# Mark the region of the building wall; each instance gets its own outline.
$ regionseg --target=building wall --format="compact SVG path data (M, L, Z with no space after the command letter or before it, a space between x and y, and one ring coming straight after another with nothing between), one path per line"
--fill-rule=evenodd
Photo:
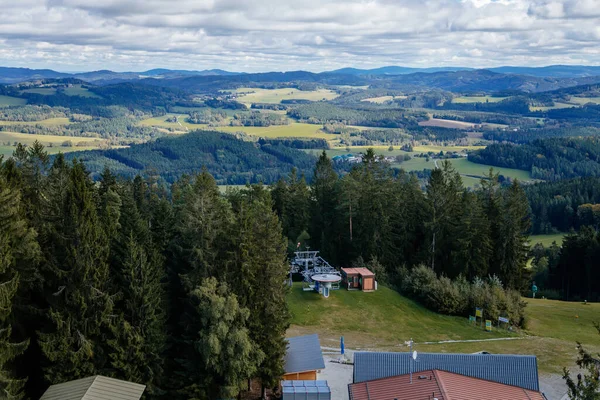
M316 370L314 371L307 371L303 372L286 374L283 376L283 380L317 380L317 372Z
M374 290L374 278L372 277L366 277L364 278L363 279L363 291L367 291Z

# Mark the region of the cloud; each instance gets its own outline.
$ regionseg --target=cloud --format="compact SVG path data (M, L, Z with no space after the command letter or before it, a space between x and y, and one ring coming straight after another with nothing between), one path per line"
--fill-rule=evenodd
M426 66L459 65L481 67L501 65L545 65L557 63L600 64L599 46L600 42L600 7L596 7L597 0L305 0L301 2L287 0L12 0L0 0L4 16L0 24L0 65L46 67L64 70L87 70L105 68L120 70L141 70L153 67L197 69L212 68L246 71L258 71L304 69L320 71L344 66L371 67L386 65Z

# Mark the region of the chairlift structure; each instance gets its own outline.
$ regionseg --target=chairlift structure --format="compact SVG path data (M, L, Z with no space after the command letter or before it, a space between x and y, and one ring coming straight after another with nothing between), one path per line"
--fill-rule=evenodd
M321 257L318 255L319 251L299 251L295 252L295 258L291 261L290 270L289 284L292 285L292 274L297 273L303 275L303 291L316 291L325 297L329 297L330 290L336 290L340 288L340 283L342 279L340 272Z

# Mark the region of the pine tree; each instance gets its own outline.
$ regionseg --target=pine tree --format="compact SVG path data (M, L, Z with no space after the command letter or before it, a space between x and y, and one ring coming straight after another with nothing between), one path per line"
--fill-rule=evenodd
M97 207L94 203L94 187L82 163L74 161L73 166L67 169L66 194L53 199L56 222L53 226L49 236L50 245L47 255L47 266L51 274L47 283L48 299L50 306L49 314L51 321L50 327L39 333L39 344L47 361L44 365L44 376L49 383L57 383L96 374L106 366L107 360L105 339L109 328L113 300L108 291L108 243L97 215ZM61 172L65 170L64 162L57 159L54 164L55 174L53 183L58 185L51 190L55 191L62 185Z
M577 365L588 372L583 375L579 374L576 382L571 378L569 369L563 368L563 377L568 387L568 394L570 399L575 400L600 400L600 370L598 364L598 360L584 348L582 344L578 342L577 345L578 353ZM594 325L600 335L600 325ZM600 357L599 353L596 357Z
M187 350L178 360L182 367L181 380L185 386L179 391L188 399L203 399L233 398L237 396L247 379L253 376L256 371L256 365L262 360L263 356L252 341L245 325L251 313L247 309L240 306L235 295L231 294L224 283L219 284L215 278L206 278L203 283L189 292L187 296L186 309L182 322L185 327L184 342Z

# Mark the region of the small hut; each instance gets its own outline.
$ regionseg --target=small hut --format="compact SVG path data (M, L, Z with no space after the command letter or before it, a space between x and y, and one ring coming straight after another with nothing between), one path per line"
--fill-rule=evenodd
M343 268L341 269L343 284L350 290L374 291L376 289L375 284L375 276L373 272L366 268Z

